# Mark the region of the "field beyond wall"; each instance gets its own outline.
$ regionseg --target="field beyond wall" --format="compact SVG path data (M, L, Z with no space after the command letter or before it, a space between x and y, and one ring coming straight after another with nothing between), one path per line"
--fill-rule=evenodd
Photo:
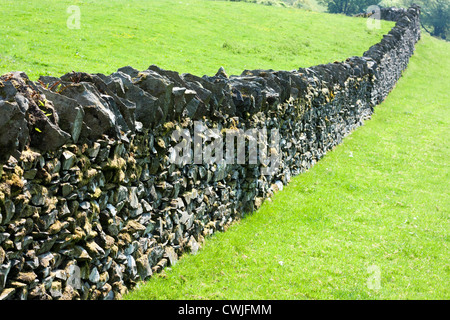
M390 30L394 23L383 22L380 29L368 29L365 19L354 19L344 16L304 11L292 8L270 7L251 3L198 0L181 1L169 0L158 1L150 0L105 0L97 1L81 0L75 1L3 0L0 9L2 20L0 24L0 74L16 70L24 71L34 81L41 75L60 76L73 70L78 71L109 74L126 65L143 70L153 63L164 69L199 75L214 75L222 65L228 74L240 74L245 69L262 69L291 70L323 63L343 60L354 55L360 55ZM80 29L69 29L66 24L70 16L66 9L75 4L80 8Z

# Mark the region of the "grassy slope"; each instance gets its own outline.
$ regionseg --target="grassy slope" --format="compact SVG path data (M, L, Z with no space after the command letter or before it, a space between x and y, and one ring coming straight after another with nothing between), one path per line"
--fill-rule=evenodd
M420 42L407 70L395 89L375 111L373 118L353 133L308 172L295 177L285 189L263 204L261 209L233 226L226 232L211 237L199 254L186 256L170 270L156 276L125 298L130 299L449 299L450 261L449 243L450 217L449 149L448 138L450 123L448 94L450 86L447 80L450 69L450 44L425 35ZM367 285L375 274L369 270L372 265L380 270L381 290L369 289Z
M307 10L310 10L318 12L326 12L326 5L320 4L318 0L262 0L226 0L229 1L240 1L260 4L272 6L288 6L300 8ZM221 0L213 0L216 1L223 1Z
M247 3L197 0L95 0L2 0L0 7L0 74L18 70L24 71L34 80L40 75L50 75L59 76L72 70L108 74L127 64L142 70L155 63L162 68L201 75L213 75L222 65L229 74L240 74L244 69L269 68L290 70L344 59L353 55L361 55L370 45L375 43L392 27L392 23L384 23L381 30L368 30L365 20L305 11L291 8L270 7ZM78 5L81 11L81 28L77 30L67 29L66 22L69 16L66 10L70 5Z

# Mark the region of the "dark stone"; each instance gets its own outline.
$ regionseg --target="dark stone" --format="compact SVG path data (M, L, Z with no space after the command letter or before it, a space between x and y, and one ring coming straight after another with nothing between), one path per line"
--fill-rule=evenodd
M171 100L172 88L174 87L174 83L164 76L159 74L151 70L147 70L140 73L136 79L133 79L133 83L138 86L142 89L158 99L159 103L162 113L162 118L158 121L164 122L168 114L169 110L169 105L171 104Z
M27 123L24 112L23 113L16 102L11 103L9 102L0 100L0 108L2 115L0 118L0 161L4 162L8 159L10 155L14 155L19 159L18 152L24 149L29 140L29 132Z
M81 132L83 124L84 112L82 106L75 100L60 94L53 92L42 87L39 87L40 92L49 100L52 102L53 106L59 117L58 126L63 130L70 134L74 143L77 142Z
M113 82L115 87L123 88L123 92L121 96L119 91L118 95L135 104L135 108L136 120L142 123L145 128L151 128L160 123L164 116L164 114L160 106L160 102L157 98L135 85L133 83L130 76L121 72L116 72L110 76L112 80L108 85L112 86Z
M116 118L114 113L110 108L108 104L101 96L101 95L97 89L93 84L86 82L74 83L70 85L60 93L77 101L83 108L85 114L84 119L84 123L91 129L87 138L96 139L101 138L104 133L113 138L120 138L120 134Z

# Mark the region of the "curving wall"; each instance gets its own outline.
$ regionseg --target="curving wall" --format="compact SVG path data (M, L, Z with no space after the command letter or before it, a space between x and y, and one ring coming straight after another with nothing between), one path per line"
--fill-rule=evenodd
M315 66L295 71L246 70L239 76L228 77L222 68L214 77L200 77L161 69L153 65L142 72L127 66L110 75L78 73L68 73L60 78L42 77L34 83L21 71L0 76L0 176L0 299L118 299L138 282L174 263L183 252L197 252L205 237L218 230L225 230L232 221L259 207L264 199L283 187L292 176L304 172L372 114L374 106L380 103L393 88L404 70L420 36L419 7L413 6L408 9L382 9L382 18L396 21L395 27L361 57L352 57L342 62ZM208 129L215 141L222 141L219 136L228 130L244 134L230 150L237 151L224 161L206 138ZM174 161L173 153L180 145L190 151L179 161ZM252 146L252 128L267 134L266 139L260 139ZM254 157L255 145L275 158ZM205 161L207 147L214 151L213 161ZM245 153L239 159L239 143L244 144ZM173 132L195 138L189 141Z

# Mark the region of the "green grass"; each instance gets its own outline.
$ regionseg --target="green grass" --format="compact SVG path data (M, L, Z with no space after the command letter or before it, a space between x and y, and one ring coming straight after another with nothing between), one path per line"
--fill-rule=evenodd
M450 261L449 242L450 218L449 131L450 127L449 100L450 44L424 35L404 75L384 103L377 107L371 120L354 132L310 170L292 179L291 183L253 214L230 227L227 232L217 234L208 239L203 249L196 255L185 255L175 266L152 278L127 295L124 299L450 299ZM374 275L371 265L379 270L381 288L375 289L367 287Z
M59 76L72 70L108 74L128 64L142 71L153 63L165 69L202 75L214 75L222 65L229 74L239 74L245 69L271 68L281 70L290 70L344 59L353 55L360 55L379 40L394 24L390 22L383 22L381 30L371 30L366 27L366 20L306 11L292 8L270 7L250 3L198 0L97 0L46 0L2 0L0 7L0 74L20 70L26 72L33 81L41 75ZM66 24L70 15L66 11L70 5L78 5L81 12L80 29L69 29Z
M245 2L256 3L271 6L282 6L286 7L287 6L298 8L319 12L326 12L326 5L319 3L319 0L226 0L229 1L241 1ZM217 1L223 1L221 0L214 0Z

